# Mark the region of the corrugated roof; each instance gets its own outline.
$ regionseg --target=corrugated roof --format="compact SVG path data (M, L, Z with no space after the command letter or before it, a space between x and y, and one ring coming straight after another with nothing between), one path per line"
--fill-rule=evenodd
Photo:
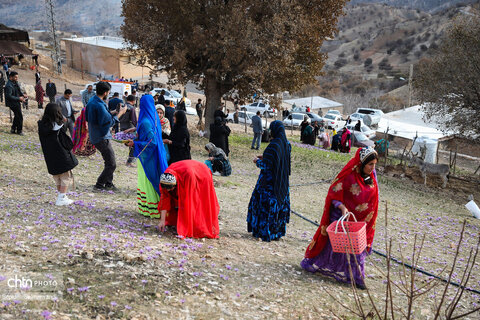
M91 36L93 37L71 38L65 38L61 40L65 41L69 41L88 44L91 45L110 48L119 50L127 48L127 44L125 42L123 38L114 37L106 36Z

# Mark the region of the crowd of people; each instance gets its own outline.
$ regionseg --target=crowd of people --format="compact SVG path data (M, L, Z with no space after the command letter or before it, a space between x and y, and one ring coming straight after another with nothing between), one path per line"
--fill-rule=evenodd
M299 127L300 131L300 140L305 144L316 145L317 141L319 146L324 149L330 149L334 151L338 151L344 153L350 153L352 145L352 133L346 126L337 132L335 129L327 130L326 126L323 122L313 121L312 123L306 115ZM360 131L359 127L361 123L359 120L355 127L355 131ZM333 133L332 134L331 138L329 132Z
M111 87L108 82L97 82L95 90L90 85L82 96L83 107L78 118L71 102L72 91L68 89L57 100L50 99L38 124L38 133L48 172L53 176L58 192L56 205L70 205L74 202L66 196L74 181L73 170L78 164L77 156L89 156L99 150L104 162L104 167L97 179L94 187L96 191L117 190L113 182L117 164L112 142L115 136L112 132L134 133L135 137L122 142L130 149L126 164L137 168L137 204L139 213L147 217L159 219L158 228L164 232L168 226L173 226L180 237L217 238L219 234L218 214L220 209L213 182L213 174L227 176L232 174L228 142L231 131L226 122L226 117L222 106L214 113L214 122L210 126L210 140L205 146L207 157L204 163L191 159L190 140L186 114L181 105L174 106L160 97L155 100L149 93L140 98L138 117L136 110L136 97L129 95L122 99L115 92L109 101ZM319 272L343 282L352 281L360 288L364 288L364 258L371 251L378 208L378 190L375 169L378 156L373 148L360 148L334 180L326 197L321 224L307 249L301 265L308 272ZM258 155L253 162L260 172L248 205L246 224L253 237L266 241L278 240L286 235L286 229L290 219L290 203L291 145L287 138L283 123L277 120L270 123L268 130L271 138L262 155ZM352 211L358 221L366 221L368 249L356 256L334 252L326 232L328 225ZM18 86L18 73L11 71L5 87L6 102L15 114L12 133L22 134L22 127L20 103L25 96ZM305 143L314 144L317 137L325 148L330 145L330 137L321 124L305 121L301 126L301 140ZM252 120L254 136L251 149L259 150L264 131L261 116L258 112ZM350 152L350 131L346 128L341 131L339 144L342 152ZM196 107L200 125L204 107L200 99ZM332 140L332 149L339 137L336 133ZM353 266L353 280L349 272L349 265Z

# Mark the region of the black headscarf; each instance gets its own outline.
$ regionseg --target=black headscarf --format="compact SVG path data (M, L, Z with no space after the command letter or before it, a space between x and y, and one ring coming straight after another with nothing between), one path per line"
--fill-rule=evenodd
M290 160L291 146L287 139L283 123L277 119L270 124L270 132L273 138L263 153L263 161L266 165L267 169L272 171L272 173L274 192L278 202L283 203L288 192L289 188L289 177L291 170Z
M181 110L177 110L175 114L176 121L174 126L170 135L170 139L173 143L169 146L170 156L170 160L169 164L179 161L184 160L191 159L190 148L190 137L189 132L187 126L187 120L185 112Z
M176 127L178 131L182 127L187 127L187 118L185 112L181 110L177 110L174 115L174 116L176 119L176 120L173 131L171 132L175 131L175 129Z

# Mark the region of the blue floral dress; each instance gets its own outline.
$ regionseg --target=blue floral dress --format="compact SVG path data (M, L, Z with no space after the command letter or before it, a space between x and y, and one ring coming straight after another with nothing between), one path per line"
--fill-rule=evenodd
M279 202L276 197L274 191L272 170L270 170L264 161L259 159L256 164L261 170L257 183L251 197L248 208L247 223L248 232L252 232L253 237L260 238L264 241L279 240L286 232L286 224L289 223L290 213L290 202L289 189L283 201Z

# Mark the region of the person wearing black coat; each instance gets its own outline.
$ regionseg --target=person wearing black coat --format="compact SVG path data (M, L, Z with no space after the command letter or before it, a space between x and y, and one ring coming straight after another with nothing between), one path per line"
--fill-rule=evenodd
M161 92L158 98L157 103L158 104L165 105L166 103L165 97L164 96L165 94L165 90L161 90Z
M209 142L213 143L217 147L223 150L228 158L229 152L229 147L228 138L232 130L226 125L224 120L220 117L216 117L213 124L210 124L210 135Z
M18 83L18 73L12 70L8 75L9 79L5 87L5 102L6 106L10 108L14 115L12 126L10 133L15 134L24 135L22 131L23 127L23 117L22 113L21 104L26 100L27 96L23 94Z
M60 206L73 204L73 200L69 199L66 195L69 186L73 180L73 175L71 170L78 165L78 161L72 152L73 143L71 139L66 133L66 129L64 125L64 120L60 106L54 103L49 103L46 107L42 119L38 121L38 133L48 172L52 175L56 183L58 193L58 197L56 201L56 205Z
M174 122L174 116L175 110L172 106L168 105L164 105L165 107L165 116L169 121L171 127L173 130Z
M303 142L305 142L305 136L304 131L305 129L309 124L307 119L309 118L306 116L305 117L301 124L300 125L300 140Z
M190 135L187 126L187 120L185 112L181 110L179 110L174 113L173 122L174 123L169 139L164 139L164 143L168 144L169 149L170 157L169 165L175 162L191 159L190 146Z
M46 84L46 88L45 92L47 96L48 96L51 103L55 102L55 97L57 93L56 84L50 81L52 80L48 79L48 83Z

